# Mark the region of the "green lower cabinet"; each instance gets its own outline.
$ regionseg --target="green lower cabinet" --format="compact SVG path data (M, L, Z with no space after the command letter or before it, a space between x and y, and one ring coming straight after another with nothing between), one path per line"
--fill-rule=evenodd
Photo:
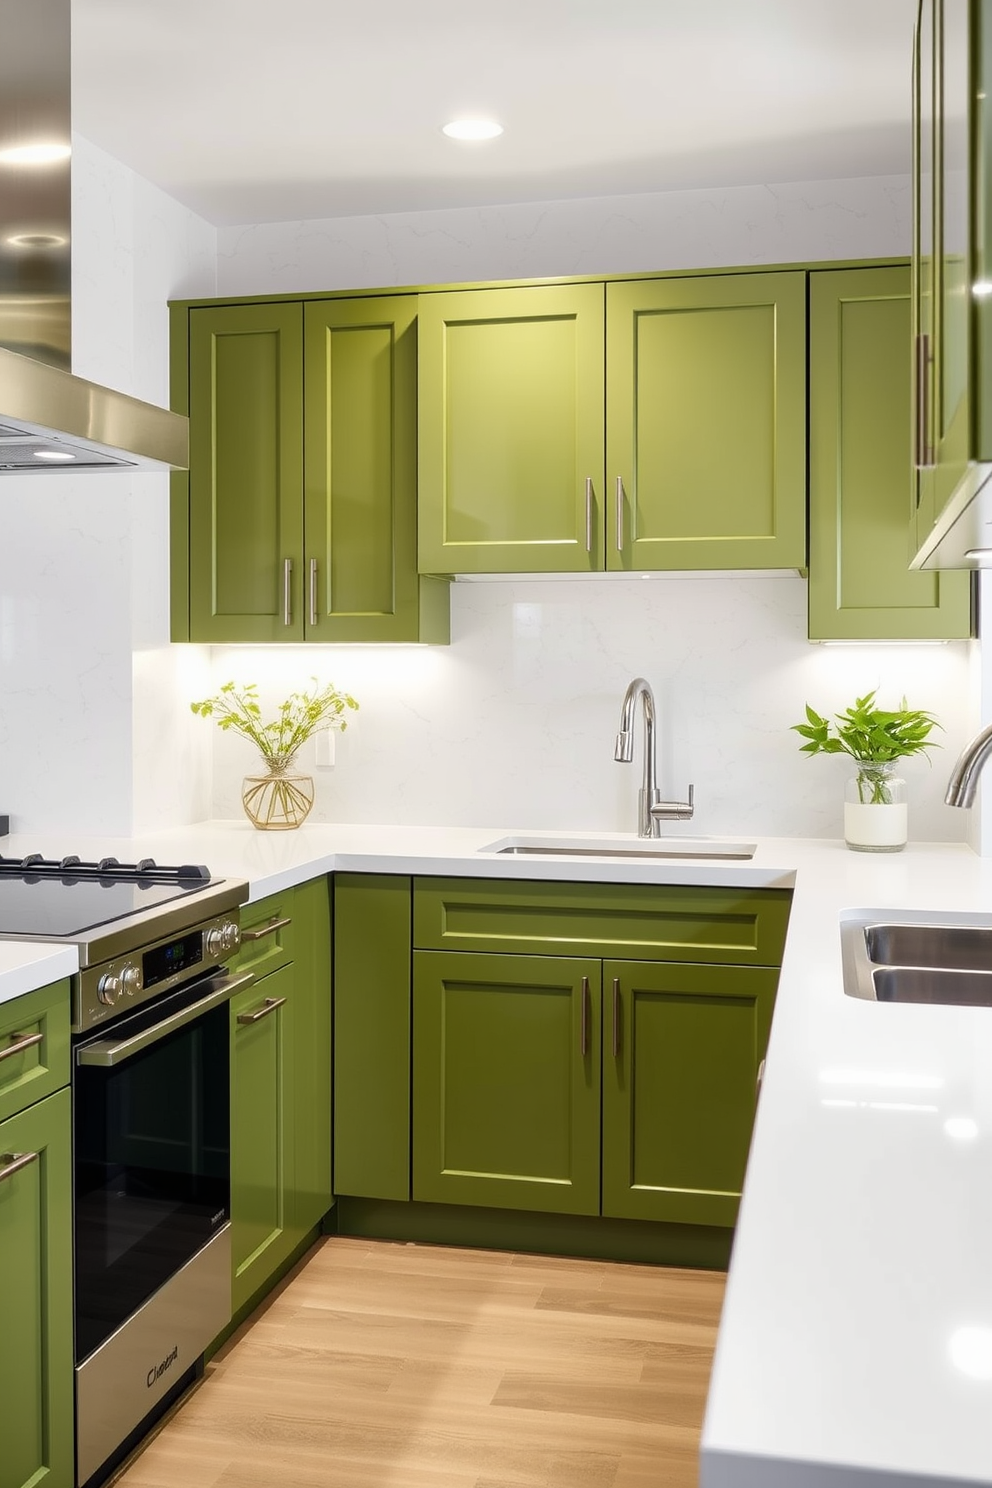
M332 1089L331 904L329 879L322 877L293 889L293 916L296 935L292 1018L290 1022L291 1054L291 1080L289 1096L293 1112L293 1197L291 1216L294 1243L320 1222L331 1205Z
M778 976L778 969L605 961L604 966L603 1152L602 1214L612 1217L646 1219L698 1225L734 1225L743 1180L755 1107L757 1070L766 1048Z
M419 951L414 953L413 998L413 1199L589 1215L599 1213L601 962L592 959L490 955Z
M66 1088L0 1123L0 1303L0 1485L4 1488L70 1488L74 1481L71 1198L72 1185L70 1096Z
M231 1191L233 1271L232 1299L234 1312L256 1292L289 1255L294 1245L291 1224L293 1180L293 1149L288 1065L290 1049L294 968L288 965L253 984L231 1001L232 1068L231 1073Z

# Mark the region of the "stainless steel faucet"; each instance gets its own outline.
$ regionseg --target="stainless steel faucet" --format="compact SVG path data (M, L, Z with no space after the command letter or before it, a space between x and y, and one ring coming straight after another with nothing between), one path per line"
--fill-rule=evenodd
M656 713L654 695L648 682L642 676L631 680L623 699L614 755L615 761L629 763L633 758L633 730L637 699L642 698L645 728L644 735L644 767L643 780L638 799L638 835L645 838L661 836L661 820L688 820L694 813L694 786L688 786L688 800L684 802L662 801L657 784L655 729Z
M973 804L978 778L992 751L992 725L989 725L975 736L966 746L955 765L950 778L945 796L945 803L952 806L969 807Z

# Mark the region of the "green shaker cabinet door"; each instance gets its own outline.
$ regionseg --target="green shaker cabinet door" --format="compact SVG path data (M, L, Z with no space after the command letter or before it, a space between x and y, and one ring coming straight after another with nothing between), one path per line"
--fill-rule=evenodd
M601 963L595 960L419 951L414 953L413 1091L413 1199L589 1215L599 1213Z
M70 1096L65 1089L0 1123L0 1360L0 1485L12 1488L72 1488L74 1480L71 1193L72 1186Z
M302 307L298 304L200 306L189 311L189 380L190 442L189 505L189 640L210 643L263 643L303 639L303 468Z
M420 428L419 469L419 568L424 573L587 572L603 568L603 423L604 419L603 284L586 284L458 291L421 295L419 308Z
M603 1141L603 1215L699 1225L732 1225L736 1218L754 1115L758 1067L766 1046L779 970L609 961L604 963Z
M911 313L909 268L894 267L815 272L810 275L810 526L809 639L903 639L967 637L971 632L970 575L962 572L911 572L906 544L907 494L911 487L910 397L911 393Z
M307 640L325 642L368 642L447 641L448 586L444 580L417 577L417 296L311 301L304 306L305 384L305 543Z
M805 563L805 426L806 412L805 273L787 271L612 283L607 286L607 567L612 570L670 570L803 567Z
M231 1108L231 1190L233 1271L232 1302L236 1312L265 1282L292 1250L291 1209L293 1181L293 1137L288 1068L292 1036L293 966L286 966L255 983L231 1001L232 1075Z

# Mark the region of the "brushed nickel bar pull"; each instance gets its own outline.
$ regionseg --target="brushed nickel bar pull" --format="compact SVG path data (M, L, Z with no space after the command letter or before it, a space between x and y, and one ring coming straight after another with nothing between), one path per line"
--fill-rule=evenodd
M586 552L592 554L592 521L593 499L593 479L587 476L585 484L585 526Z
M624 525L624 491L622 475L616 477L616 550L622 553L624 545L623 531Z
M0 1154L0 1183L8 1179L37 1160L39 1156L38 1152L30 1152L26 1153L6 1153Z
M292 917L275 917L262 928L257 930L242 931L241 936L242 944L258 941L265 938L292 923Z
M612 983L612 1051L614 1058L619 1057L621 1048L620 1033L620 981L619 977L614 977Z
M44 1038L42 1033L28 1035L20 1035L16 1034L10 1035L13 1041L7 1047L0 1049L0 1061L4 1060L22 1052L31 1047L41 1044Z
M760 1062L757 1073L755 1093L756 1100L760 1093L765 1071L765 1059L763 1058Z
M316 558L311 558L309 566L309 624L315 628L318 622L317 605L318 567Z
M261 1007L252 1012L237 1014L237 1024L242 1025L250 1025L258 1022L286 1003L287 997L275 998L267 997Z
M916 359L915 464L918 469L929 468L933 463L933 452L928 438L929 428L930 374L930 339L928 333L919 333L916 338Z
M590 989L589 977L583 976L581 980L580 1019L580 1055L584 1060L588 1051L588 1020Z
M292 558L285 558L284 565L283 585L284 589L283 600L283 622L285 626L290 626L292 622L291 584L292 572Z

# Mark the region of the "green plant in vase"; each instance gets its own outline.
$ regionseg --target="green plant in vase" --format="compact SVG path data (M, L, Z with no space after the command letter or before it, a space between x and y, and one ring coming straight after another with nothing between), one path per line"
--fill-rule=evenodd
M358 701L329 684L321 688L315 676L310 689L291 693L268 721L263 718L255 683L239 686L233 681L223 684L217 696L189 704L193 713L203 717L212 717L223 731L233 730L256 746L267 769L264 775L245 777L241 801L253 825L264 830L289 829L301 825L312 808L314 793L312 777L294 772L296 756L303 744L321 729L346 729L345 709L358 710Z
M877 706L875 689L835 716L832 722L806 704L806 721L791 727L807 741L801 747L803 753L847 754L856 764L856 774L847 787L845 802L845 838L849 847L866 851L898 851L906 844L908 819L904 781L893 773L896 761L928 751L937 743L929 737L933 729L941 726L929 711L909 709L904 697L898 710L886 711Z

